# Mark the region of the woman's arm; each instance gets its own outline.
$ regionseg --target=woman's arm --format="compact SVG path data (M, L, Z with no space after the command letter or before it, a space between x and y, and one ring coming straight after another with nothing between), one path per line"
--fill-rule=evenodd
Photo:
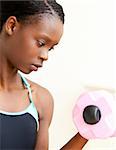
M39 129L37 137L36 145L35 150L48 150L49 144L48 145L49 141L49 136L48 129L49 131L49 126L51 122L53 111L53 99L50 93L45 89L38 86L37 87L37 93L36 100L37 98L36 105L37 109L39 113ZM63 146L60 150L82 150L82 149L87 142L87 139L83 138L78 132L74 137L72 137L70 141Z
M37 99L36 106L37 109L39 113L39 129L38 131L36 143L35 150L48 150L49 144L49 128L51 121L53 113L53 108L54 104L53 103L53 99L51 95L48 90L44 88L38 87L36 98Z
M63 146L60 150L82 150L82 149L87 142L88 140L84 138L78 133L72 138L71 139L71 140Z

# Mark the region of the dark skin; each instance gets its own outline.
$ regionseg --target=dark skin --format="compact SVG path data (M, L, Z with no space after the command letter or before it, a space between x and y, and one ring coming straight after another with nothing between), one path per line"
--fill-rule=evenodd
M16 112L21 111L27 108L29 104L28 96L28 92L22 83L21 79L17 71L19 70L26 74L32 73L32 64L38 64L42 66L44 61L48 60L48 53L54 46L58 44L60 40L63 33L63 25L59 18L55 16L49 16L49 20L47 16L45 16L40 20L28 25L25 25L18 22L16 16L10 16L7 20L3 27L2 31L0 34L0 109L9 112ZM37 135L37 139L36 143L35 150L48 150L49 144L49 139L48 132L52 117L53 111L53 98L48 90L33 82L27 79L31 86L33 93L32 91L33 100L37 109L39 113L40 122L39 131ZM70 141L61 148L61 150L81 150L84 145L86 144L87 140L81 137L80 134L76 134ZM25 99L21 101L20 98Z

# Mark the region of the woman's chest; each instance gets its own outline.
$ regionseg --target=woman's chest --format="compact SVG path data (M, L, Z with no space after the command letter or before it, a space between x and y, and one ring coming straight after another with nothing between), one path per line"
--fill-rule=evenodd
M21 91L5 92L1 91L3 92L0 92L0 110L6 111L9 112L16 112L21 111L27 108L30 103L30 96L29 98L28 90L23 90ZM35 96L33 92L32 96L33 94L33 101L35 98Z

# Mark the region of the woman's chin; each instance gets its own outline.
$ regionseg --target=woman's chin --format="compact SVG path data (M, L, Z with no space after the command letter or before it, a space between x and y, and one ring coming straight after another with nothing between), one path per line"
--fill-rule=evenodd
M20 71L25 74L30 74L32 71L28 69L27 70L25 69L26 70L22 69L17 69Z

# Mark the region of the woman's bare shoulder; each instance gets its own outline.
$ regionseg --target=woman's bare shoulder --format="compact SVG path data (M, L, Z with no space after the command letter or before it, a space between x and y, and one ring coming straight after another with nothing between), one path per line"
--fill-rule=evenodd
M46 113L44 114L49 113L45 111L50 111L52 114L53 110L54 102L53 103L53 98L50 92L49 91L49 90L42 86L26 78L30 85L31 86L33 99L37 109L42 117L43 113Z
M45 98L45 97L49 99L51 96L52 98L52 96L48 89L30 80L26 78L26 79L30 85L30 86L32 90L32 92L36 92L37 95L41 97L39 98Z

